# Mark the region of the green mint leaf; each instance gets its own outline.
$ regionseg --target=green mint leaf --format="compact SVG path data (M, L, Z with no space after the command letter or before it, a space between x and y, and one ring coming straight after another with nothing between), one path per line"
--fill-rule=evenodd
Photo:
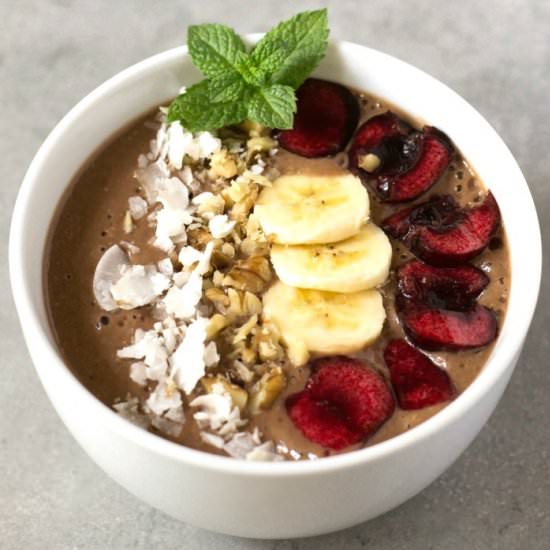
M296 98L293 88L285 85L273 84L273 85L257 89L251 96L248 102L248 118L259 123L271 128L284 129L291 128L293 123L293 116L296 111Z
M207 77L216 77L227 73L238 72L237 66L246 55L244 43L232 28L219 24L203 24L189 26L187 39L190 54L193 62Z
M243 89L243 94L239 97L233 96L220 100L218 81L203 80L187 89L185 93L177 97L170 105L167 117L168 122L180 121L187 130L193 132L214 130L229 125L239 123L247 117L246 100L246 89ZM219 101L212 101L211 97L217 97Z
M244 79L237 73L230 73L214 78L207 79L208 83L207 90L209 103L213 103L235 101L243 98L248 89L248 86Z
M250 55L252 60L265 75L270 75L270 82L290 86L296 89L307 77L325 55L329 31L328 26L327 9L322 9L314 11L303 12L279 24L265 35L253 49Z
M253 61L251 57L247 55L238 63L238 71L246 83L253 87L260 87L266 85L267 81L265 72Z

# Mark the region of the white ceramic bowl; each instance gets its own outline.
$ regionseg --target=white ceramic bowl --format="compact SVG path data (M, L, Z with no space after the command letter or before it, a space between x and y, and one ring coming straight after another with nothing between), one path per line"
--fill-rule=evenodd
M443 411L413 430L370 448L313 462L253 463L207 454L182 447L135 427L103 405L81 385L66 367L55 345L45 310L42 273L46 235L57 204L75 173L97 147L133 118L174 96L182 84L189 84L199 78L184 47L169 50L128 68L99 87L74 107L49 135L32 162L20 190L12 220L9 251L12 288L25 339L37 371L52 402L68 429L91 457L106 473L138 498L176 518L213 531L249 537L280 538L314 535L341 529L369 519L394 508L426 487L457 459L487 421L507 385L523 345L536 304L541 274L541 241L536 212L527 184L507 147L481 115L449 88L412 66L380 52L352 43L332 43L316 75L371 92L393 103L419 119L432 123L449 135L494 194L501 208L509 239L513 275L508 314L491 357L476 381ZM259 35L250 35L249 42L255 42Z

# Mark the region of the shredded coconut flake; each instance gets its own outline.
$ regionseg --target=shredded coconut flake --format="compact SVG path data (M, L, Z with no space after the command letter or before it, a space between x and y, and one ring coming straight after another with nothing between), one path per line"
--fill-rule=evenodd
M152 301L168 288L170 284L170 279L165 275L159 272L155 266L132 265L123 268L122 275L115 283L111 285L110 291L115 301L117 306L123 309L131 309L149 304Z
M275 444L271 441L261 442L261 436L257 428L252 432L238 432L224 445L223 449L232 457L242 459L253 461L279 461L283 459L276 451Z
M166 164L163 159L158 159L157 161L137 170L135 174L136 178L144 190L146 195L147 201L150 205L157 203L157 186L160 181L170 177L170 172Z
M183 258L179 258L183 265L192 260L198 264L194 270L183 283L179 286L180 280L175 280L175 285L170 288L163 300L163 303L167 313L179 319L189 319L194 316L202 296L202 276L210 269L210 262L214 246L214 242L209 242L206 246L204 252L196 254L191 247L184 248Z
M258 175L263 173L264 169L264 165L263 167L260 163L256 163L250 167L250 171L254 174Z
M225 437L229 437L236 433L238 429L246 424L246 420L241 419L238 407L234 406L230 395L221 384L213 384L212 392L195 398L190 404L190 406L200 408L193 416L201 429L209 428L221 436Z
M214 434L207 432L201 431L200 434L201 439L206 443L211 445L217 448L222 449L224 448L224 443L225 443L223 438Z
M180 332L176 329L171 328L167 328L162 331L162 336L164 340L164 346L168 353L171 354L173 353L176 347L177 343L177 338Z
M180 177L186 186L190 187L192 185L193 181L193 173L190 167L186 165L187 166L184 166L179 174Z
M203 158L207 158L211 156L216 152L221 151L221 139L214 137L210 132L200 132L197 137L198 153L198 159Z
M161 156L167 157L171 166L178 170L182 168L184 156L187 156L196 161L207 158L221 149L221 140L208 132L201 132L194 137L192 133L185 130L178 121L172 123L166 128L162 128L157 135L157 142L162 144L158 149Z
M209 222L208 226L211 233L214 238L223 238L230 234L234 227L236 222L228 220L228 217L225 213L220 215L215 215Z
M148 206L147 202L141 197L136 195L129 198L128 201L129 209L131 217L135 220L138 220L142 218L147 214Z
M203 275L209 270L210 266L210 262L212 254L214 248L214 244L211 240L206 246L201 259L200 259L196 269L199 274Z
M173 275L174 271L174 268L172 262L169 258L165 258L156 263L158 264L157 265L159 272L169 277Z
M212 341L205 346L204 352L204 360L206 368L212 367L218 364L220 357L218 353L216 343Z
M256 447L251 451L247 453L245 459L249 461L279 461L284 459L276 453L274 443L271 441L267 441Z
M198 382L205 375L205 357L204 359L206 334L207 320L203 318L199 318L191 323L187 328L183 340L170 358L172 376L177 386L181 389L188 395L192 392Z
M163 208L156 213L156 228L155 232L156 238L154 245L168 252L172 250L174 242L178 242L185 241L185 227L193 221L192 213L189 207L189 192L187 188L181 180L174 177L163 179L157 182L156 189L156 195Z
M191 275L188 281L181 287L172 286L164 298L163 302L167 313L179 319L186 320L192 318L195 314L197 306L202 296L202 278L195 270Z
M174 385L165 380L160 380L155 388L150 395L146 402L147 405L150 410L157 415L162 415L171 409L177 409L182 406L182 402L180 393Z
M117 351L117 356L121 358L142 359L147 368L146 373L147 378L151 380L160 380L165 377L168 365L168 352L156 330L145 331L137 329L134 336L134 343Z
M168 143L168 159L170 164L177 169L181 169L184 155L185 155L187 149L192 141L192 135L188 132L184 132L180 122L175 122L170 124L167 131Z
M178 258L183 267L187 268L198 262L202 257L202 253L194 247L190 246L182 247L179 253Z
M253 451L256 446L260 445L261 441L260 440L259 433L256 429L254 432L241 432L237 433L224 445L224 449L231 457L245 459L247 454Z
M103 254L96 267L93 280L93 290L96 301L101 308L107 311L112 311L118 307L116 302L111 292L112 287L122 276L123 271L130 265L128 256L122 248L117 245L113 245Z
M186 271L182 271L174 273L173 277L173 281L176 286L181 287L189 281L191 274L190 272Z
M161 180L157 185L158 199L166 209L181 210L186 210L189 204L189 193L187 188L179 178L173 177Z
M141 386L145 386L147 381L147 365L143 362L136 362L130 365L130 377L133 381Z

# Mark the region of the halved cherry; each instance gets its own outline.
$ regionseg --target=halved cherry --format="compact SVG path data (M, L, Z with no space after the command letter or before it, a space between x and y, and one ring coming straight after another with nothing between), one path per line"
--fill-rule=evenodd
M454 398L455 392L449 376L444 370L440 368L428 357L412 346L403 339L397 339L389 342L384 352L384 359L389 369L391 381L401 409L408 410L419 409L449 401Z
M297 110L292 129L278 132L276 136L281 147L300 156L312 158L333 155L343 150L350 139L359 121L359 106L356 98L345 86L324 80L309 78L297 89Z
M397 274L398 289L402 297L431 308L440 308L456 310L466 310L472 307L476 299L489 283L489 278L482 270L470 265L455 267L434 267L417 260L412 260L398 268Z
M495 339L497 332L497 321L493 312L487 308L477 305L467 311L453 311L445 309L432 309L410 302L398 312L405 331L413 343L424 349L431 350L461 350L475 348L487 345Z
M416 161L422 145L417 138L419 134L407 123L392 112L388 112L372 117L361 126L356 133L348 154L350 170L360 176L364 183L371 183L376 181L379 176L397 174L409 170Z
M415 146L420 152L417 162L408 170L401 174L395 175L383 175L379 176L376 188L379 195L385 202L401 202L411 200L423 194L436 183L445 171L451 160L453 153L452 145L445 134L433 127L427 127L417 140L422 142L422 146Z
M424 127L423 132L413 131L412 127L391 112L388 112L370 119L362 125L356 134L349 153L349 165L352 170L373 187L380 199L386 202L399 202L411 200L421 195L437 182L447 167L452 157L453 147L447 136L434 127Z
M460 208L450 195L435 197L428 201L417 206L400 211L382 221L382 228L392 237L402 240L414 254L429 264L440 266L454 266L467 262L483 251L500 225L500 211L492 193L488 192L484 201L481 205L471 208Z
M312 374L304 390L287 398L286 407L289 416L298 429L309 439L322 446L336 450L361 442L374 432L391 416L395 407L394 398L383 377L376 371L357 359L341 356L335 356L315 360L312 365Z

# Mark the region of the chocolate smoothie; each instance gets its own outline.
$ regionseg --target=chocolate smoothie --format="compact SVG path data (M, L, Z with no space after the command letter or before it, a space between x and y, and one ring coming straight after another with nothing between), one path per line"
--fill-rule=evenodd
M150 330L158 319L158 312L152 306L106 311L99 306L94 296L92 281L97 264L105 251L116 244L128 253L132 264L151 265L167 257L167 253L153 244L154 229L148 216L132 220L128 227L128 198L135 195L143 195L143 187L135 176L138 156L147 154L159 128L158 115L154 112L141 117L104 144L84 166L67 191L52 225L44 270L50 320L61 353L67 364L84 386L108 407L131 396L144 400L157 383L138 384L130 378L130 361L117 357L117 351L131 344L136 329ZM316 458L335 453L307 439L287 415L285 399L304 388L310 374L309 366L292 367L284 357L280 362L286 374L286 385L270 407L248 417L246 431L258 427L264 439L274 441L281 456L290 459ZM500 328L504 319L510 285L509 258L505 233L502 226L492 238L488 247L471 262L487 274L491 281L479 298L479 303L495 311ZM396 292L395 269L414 257L399 241L392 240L393 253L390 277L381 289L387 316L381 336L363 351L353 354L389 378L388 370L382 353L390 339L405 337L394 306ZM426 194L406 205L417 204L436 194L451 194L461 206L475 206L487 191L469 164L456 152L451 164L435 186ZM428 351L429 357L449 374L458 396L468 387L480 372L492 351L491 344L477 349L464 351ZM311 176L347 173L347 156L345 151L331 158L308 159L280 149L265 161L273 174L302 174ZM345 451L380 442L407 431L435 414L448 403L415 410L403 410L398 407L380 429L363 444L347 447ZM185 419L180 433L172 435L149 425L149 430L183 445L208 452L226 454L203 439L188 402L203 391L196 388L184 405ZM414 126L419 127L418 122L381 100L364 93L358 93L362 122L389 109ZM371 220L376 224L404 206L382 202L370 193Z

